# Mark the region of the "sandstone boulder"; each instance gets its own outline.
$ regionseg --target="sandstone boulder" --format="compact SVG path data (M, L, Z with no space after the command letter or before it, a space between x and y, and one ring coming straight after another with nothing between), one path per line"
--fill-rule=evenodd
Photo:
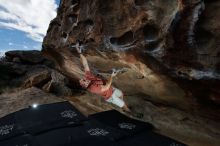
M171 0L167 1L161 0L151 0L147 1L141 0L126 0L122 1L114 0L107 0L104 2L100 0L89 1L85 0L62 0L59 7L57 16L50 24L45 38L44 38L42 51L45 57L55 62L59 70L73 80L77 80L81 77L83 73L79 58L75 50L69 46L76 44L77 39L81 41L84 52L88 59L91 67L93 71L98 72L104 76L113 68L124 68L128 71L120 75L114 80L114 85L118 87L124 91L125 95L136 95L157 103L168 105L209 118L220 120L219 110L220 84L219 64L220 62L219 57L220 51L219 46L220 34L219 30L220 24L217 20L220 12L220 1L186 0Z
M36 50L37 51L12 51L6 52L6 54L5 58L0 61L0 68L1 72L0 81L0 93L8 92L10 91L17 90L18 88L23 90L24 89L32 87L37 87L41 89L44 89L45 91L53 93L60 96L66 95L68 96L72 95L72 89L74 89L74 85L71 84L67 78L56 70L55 71L54 66L52 62L46 59L42 56L41 52Z
M41 54L41 52L36 50L29 50L27 51L9 51L5 53L6 58L15 62L22 62L28 64L35 64L42 63L45 59Z

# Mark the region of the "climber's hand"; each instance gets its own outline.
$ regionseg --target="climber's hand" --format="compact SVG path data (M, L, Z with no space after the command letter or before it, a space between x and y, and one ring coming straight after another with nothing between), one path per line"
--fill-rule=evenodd
M116 76L118 72L116 71L118 70L113 70L111 76L114 77Z
M76 45L76 49L79 54L83 53L82 52L82 50L79 44L79 42L77 42Z

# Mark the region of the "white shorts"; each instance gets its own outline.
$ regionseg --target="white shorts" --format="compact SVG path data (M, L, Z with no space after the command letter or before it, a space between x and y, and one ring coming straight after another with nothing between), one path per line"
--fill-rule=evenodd
M106 100L107 102L112 103L116 105L121 108L125 105L125 102L120 98L119 97L123 96L123 95L122 91L118 89L113 87L113 92L112 96L108 99Z

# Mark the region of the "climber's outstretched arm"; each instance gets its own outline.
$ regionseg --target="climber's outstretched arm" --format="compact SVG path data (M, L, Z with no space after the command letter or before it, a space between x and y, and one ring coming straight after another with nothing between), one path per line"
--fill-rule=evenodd
M86 58L82 53L82 51L80 47L78 41L76 44L76 49L80 56L80 59L83 65L85 73L87 71L91 71L90 70L87 59Z
M109 90L110 86L111 88L113 77L115 77L117 74L117 72L113 71L109 79L106 84L101 86L101 91L103 92Z
M81 52L80 54L80 58L84 68L85 73L86 71L90 71L90 70L87 59L86 58Z
M109 88L110 88L112 84L112 80L113 76L111 75L109 79L105 85L101 85L101 91L103 92L109 90Z

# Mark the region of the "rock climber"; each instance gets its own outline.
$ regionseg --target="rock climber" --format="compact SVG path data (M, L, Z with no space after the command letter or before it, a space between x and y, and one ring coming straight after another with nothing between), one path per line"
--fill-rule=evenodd
M112 87L112 82L113 78L117 75L117 71L113 71L110 77L107 81L99 77L94 75L91 71L88 64L86 57L82 54L82 50L79 44L80 43L76 43L75 47L80 56L80 58L84 68L84 76L83 78L79 80L81 86L85 89L92 93L94 93L103 97L105 100L106 101L115 105L123 109L124 111L129 112L130 112L130 110L126 104L123 99L123 95L122 91L117 88L113 86Z

